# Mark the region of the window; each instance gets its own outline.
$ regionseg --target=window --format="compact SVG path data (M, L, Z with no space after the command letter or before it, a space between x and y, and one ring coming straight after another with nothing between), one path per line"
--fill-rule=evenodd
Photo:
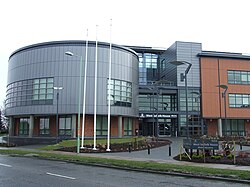
M139 97L139 111L153 111L155 107L156 109L157 107L157 100L158 102L158 110L161 111L175 111L177 110L176 95L174 94L162 94L158 95L158 99L156 94L153 97L152 93L150 94L140 94Z
M49 117L44 117L46 118L40 118L40 130L39 128L40 135L49 135L50 133L50 132Z
M7 86L6 103L6 108L19 106L36 105L47 104L45 105L52 104L53 104L53 78L43 78L39 79L32 79L19 81L12 83Z
M102 136L107 135L108 127L107 120L107 116L97 116L96 131L96 135L98 136Z
M241 120L233 119L231 120L227 120L227 124L225 124L225 120L221 121L223 122L222 127L222 131L223 135L232 136L232 135L236 136L240 135L241 136L245 136L246 134L245 128L245 124L244 120Z
M132 126L132 118L124 118L124 136L132 136L132 129L133 131Z
M198 90L189 90L188 93L188 111L200 111L200 91ZM180 111L186 111L186 95L185 90L180 90L180 94L179 103Z
M29 129L30 119L28 118L20 118L19 131L19 135L28 135L29 133Z
M110 97L111 105L117 106L121 106L130 107L132 106L132 83L130 82L119 80L111 79L110 81ZM107 85L107 104L108 102L109 98L108 89L109 91L108 87L109 85Z
M158 60L159 56L158 54L150 53L138 53L139 59L139 84L141 85L145 85L149 82L157 80L157 74Z
M39 79L34 79L33 82L33 103L36 104L52 104L53 102L53 78L43 78Z
M249 85L250 83L250 71L241 71L229 70L228 73L228 83L231 84L245 84Z
M72 122L71 117L66 116L64 117L60 117L59 120L59 135L62 136L71 136L72 124Z
M236 108L250 108L250 95L248 94L229 94L229 107Z

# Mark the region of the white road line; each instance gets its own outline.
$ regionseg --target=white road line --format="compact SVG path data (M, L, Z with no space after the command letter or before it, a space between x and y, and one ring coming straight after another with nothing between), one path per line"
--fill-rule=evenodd
M60 175L59 174L55 174L47 172L46 174L49 175L58 177L70 179L74 180L77 179L72 177Z
M0 163L0 166L11 167L13 166L5 164Z

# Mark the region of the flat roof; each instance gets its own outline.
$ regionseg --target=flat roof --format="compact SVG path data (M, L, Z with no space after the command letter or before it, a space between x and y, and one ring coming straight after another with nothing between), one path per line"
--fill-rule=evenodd
M210 51L203 51L200 53L198 53L198 56L201 57L210 57L225 58L241 59L245 59L250 60L250 56L249 55L245 55L241 53L236 53L226 52Z
M167 50L164 48L149 47L141 46L124 46L131 49L139 53L141 52L146 53L155 53L159 54L159 53L161 54L165 51Z
M37 48L53 46L64 45L77 45L81 46L86 45L86 41L84 40L66 40L62 41L54 41L39 43L34 44L26 46L23 47L16 50L11 54L9 58L10 58L17 53L28 50ZM124 50L132 53L138 57L137 53L131 48L129 48L125 46L114 44L112 42L112 47ZM98 41L98 45L100 46L109 47L110 43ZM88 45L91 46L89 45L93 46L96 45L96 41L88 41Z

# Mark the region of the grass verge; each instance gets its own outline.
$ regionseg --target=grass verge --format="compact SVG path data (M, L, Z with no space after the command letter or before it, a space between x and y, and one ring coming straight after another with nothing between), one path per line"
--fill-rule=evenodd
M52 145L48 145L38 149L42 150L54 150L63 147L75 147L77 145L77 141L75 140L64 140L56 144ZM144 137L138 137L136 138L124 138L114 139L110 139L110 144L115 144L113 143L119 144L131 142L146 140L145 139ZM105 145L107 143L107 139L97 139L96 142L98 144ZM84 145L93 145L94 143L94 141L92 140L85 140L84 143Z
M65 154L46 152L33 151L19 150L4 149L0 150L0 154L20 155L20 156L28 154L33 154L41 158L52 159L75 162L82 164L98 164L110 166L116 166L126 168L139 169L155 171L161 172L170 172L190 174L202 176L215 176L229 178L248 180L250 180L250 171L231 170L227 169L219 169L211 168L196 166L189 166L174 164L161 163L142 161L123 160L111 159L91 157L80 156L80 155Z

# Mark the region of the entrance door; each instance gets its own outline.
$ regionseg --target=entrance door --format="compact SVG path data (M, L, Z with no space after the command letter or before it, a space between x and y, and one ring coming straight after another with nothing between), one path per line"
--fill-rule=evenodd
M159 126L159 135L162 136L171 136L171 123L160 123Z

